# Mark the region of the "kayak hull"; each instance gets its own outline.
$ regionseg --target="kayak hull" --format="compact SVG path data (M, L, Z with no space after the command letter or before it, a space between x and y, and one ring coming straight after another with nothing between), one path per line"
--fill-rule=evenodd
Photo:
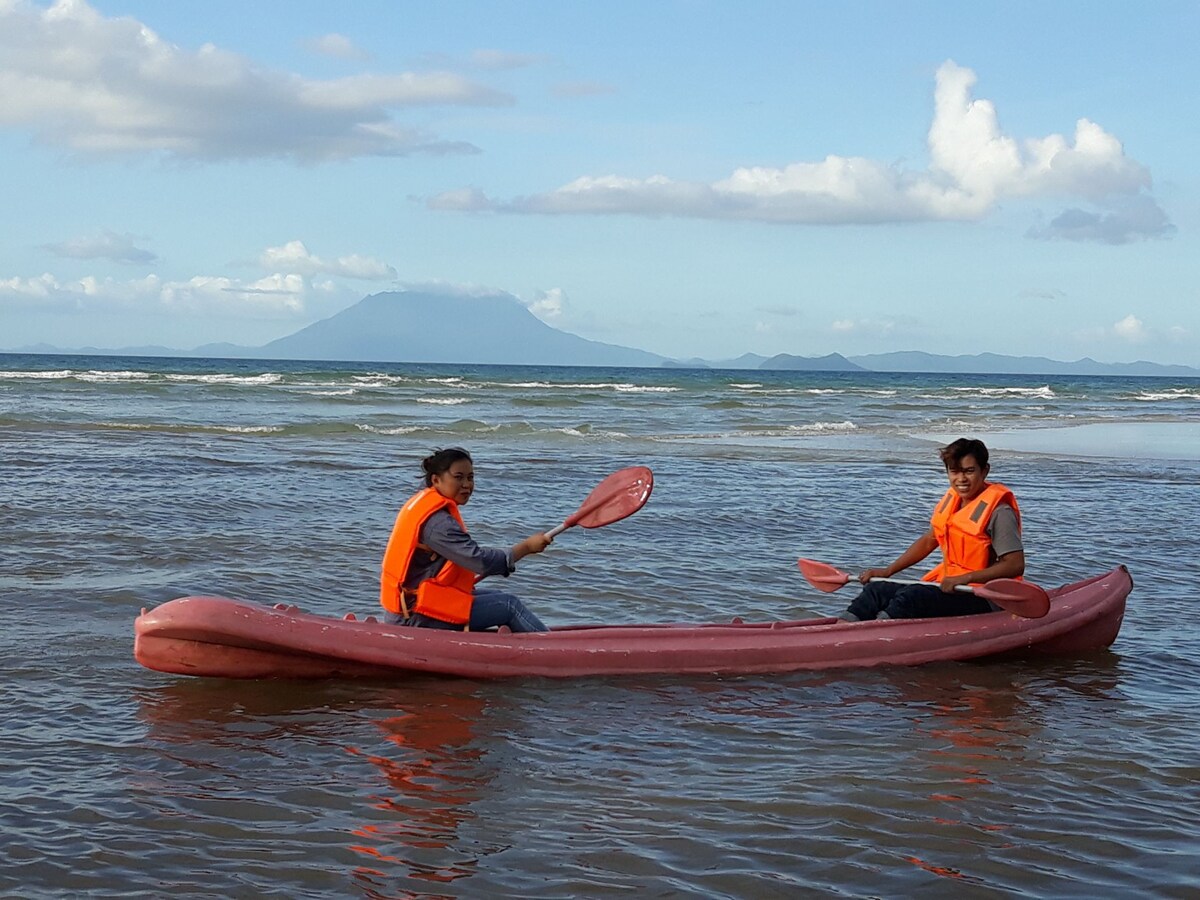
M1044 618L1026 619L1004 612L958 617L847 623L831 618L755 623L676 624L568 626L537 634L448 631L385 625L374 620L338 619L301 612L295 607L268 607L222 597L199 596L176 599L140 615L135 622L135 659L147 668L174 674L231 678L392 678L411 672L483 679L530 676L569 677L656 674L737 675L984 659L1015 654L1076 654L1110 647L1119 632L1133 579L1122 565L1109 572L1050 591L1050 611Z

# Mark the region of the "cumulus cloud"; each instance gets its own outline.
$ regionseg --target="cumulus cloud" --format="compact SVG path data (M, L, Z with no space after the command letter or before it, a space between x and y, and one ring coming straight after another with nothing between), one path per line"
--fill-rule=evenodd
M548 290L536 292L530 300L522 300L523 304L537 317L543 321L549 323L561 322L567 314L569 303L566 293L560 288L553 288Z
M395 280L398 274L393 267L373 258L356 254L340 257L334 260L325 260L310 253L303 241L293 240L282 246L266 248L259 258L259 263L265 270L280 270L304 276L323 274L365 280Z
M59 256L80 259L106 259L121 263L144 264L154 262L157 258L156 254L136 246L136 237L130 234L117 234L111 231L105 230L97 234L76 238L55 244L45 245L45 249Z
M353 157L477 152L470 143L447 141L394 121L393 112L418 105L509 105L512 97L449 72L368 74L330 80L311 80L292 73L262 68L244 57L207 44L192 52L169 43L134 18L104 16L82 0L59 0L46 9L22 0L0 0L0 126L30 128L44 141L84 154L160 153L174 158L208 160L276 157L311 163Z
M1156 344L1164 346L1192 346L1194 342L1191 329L1180 325L1155 326L1132 312L1111 325L1082 328L1076 332L1075 336L1079 341L1109 343L1116 342L1123 344L1143 346Z
M310 51L318 55L347 60L361 61L371 58L369 54L354 44L352 40L346 36L338 33L330 33L305 42Z
M447 192L426 201L431 209L464 209L536 214L621 214L817 224L865 224L919 221L978 221L1005 199L1036 196L1067 197L1093 202L1115 197L1138 197L1146 215L1158 206L1144 192L1152 186L1148 169L1125 154L1121 143L1093 121L1079 119L1070 138L1057 134L1020 141L1002 132L993 103L971 96L976 77L972 71L947 60L936 73L934 117L928 133L929 167L919 171L862 157L830 155L816 162L797 162L781 167L739 167L726 178L709 183L677 180L661 174L643 178L618 175L585 175L549 192L503 201L490 200L479 190Z
M1149 335L1143 322L1134 315L1130 314L1112 325L1112 333L1122 339L1134 343L1144 342Z

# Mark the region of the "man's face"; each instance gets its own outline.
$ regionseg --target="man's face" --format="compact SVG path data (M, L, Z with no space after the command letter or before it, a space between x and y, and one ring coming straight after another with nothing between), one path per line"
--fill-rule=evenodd
M956 463L952 463L947 467L947 471L950 487L957 492L963 502L973 499L984 490L989 467L979 465L974 455L969 454L964 456Z

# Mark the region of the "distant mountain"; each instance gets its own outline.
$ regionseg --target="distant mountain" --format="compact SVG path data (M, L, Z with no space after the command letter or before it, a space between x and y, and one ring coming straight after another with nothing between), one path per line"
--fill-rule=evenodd
M864 371L864 367L854 363L837 353L833 353L820 357L805 357L786 354L779 354L760 363L757 368L765 370L838 371Z
M1176 376L1195 377L1200 375L1200 370L1186 366L1166 365L1143 361L1131 363L1100 363L1087 357L1070 363L1041 357L1016 357L987 353L971 355L944 356L915 351L896 352L850 357L850 360L871 371L927 373L1049 375L1099 375Z
M28 345L1 352L44 355L69 355L108 356L112 355L129 356L160 357L158 356L175 357L184 355L182 351L157 345L133 346L118 348L99 348L91 346L67 349L44 343Z
M1200 377L1200 368L1144 362L1105 364L1086 358L1067 363L1042 357L1017 357L986 353L950 356L908 351L846 357L836 353L814 358L780 353L770 358L750 353L728 360L670 359L643 350L589 340L551 327L537 318L514 296L500 292L479 296L429 292L403 291L370 295L342 312L258 348L227 343L207 344L189 351L156 346L64 349L42 344L7 351L21 353L319 360L371 362L568 365L611 367L654 367L800 371L867 371L951 374L1106 375Z
M344 311L258 348L255 354L263 358L397 362L606 366L660 366L666 358L644 351L585 339L547 326L511 295L499 294L478 297L449 294L406 291L371 295Z

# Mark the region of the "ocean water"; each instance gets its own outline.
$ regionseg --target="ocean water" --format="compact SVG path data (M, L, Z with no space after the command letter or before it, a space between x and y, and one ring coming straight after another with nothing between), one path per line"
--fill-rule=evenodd
M443 366L0 355L0 897L702 897L893 896L1190 897L1200 894L1200 639L1196 542L1200 521L1200 380ZM1125 564L1136 580L1123 629L1111 650L1079 657L740 678L674 677L486 682L412 677L389 682L248 682L172 677L140 668L130 655L137 611L189 593L216 593L333 615L375 613L379 559L398 505L416 488L420 458L437 446L464 445L476 456L477 493L463 513L478 539L499 546L561 522L606 473L639 463L655 470L655 494L640 513L607 529L567 531L546 554L524 561L509 583L549 624L787 618L840 611L848 597L815 593L794 565L801 554L851 569L890 561L923 527L944 483L935 448L962 434L989 440L995 478L1014 488L1022 504L1030 579L1051 587Z

